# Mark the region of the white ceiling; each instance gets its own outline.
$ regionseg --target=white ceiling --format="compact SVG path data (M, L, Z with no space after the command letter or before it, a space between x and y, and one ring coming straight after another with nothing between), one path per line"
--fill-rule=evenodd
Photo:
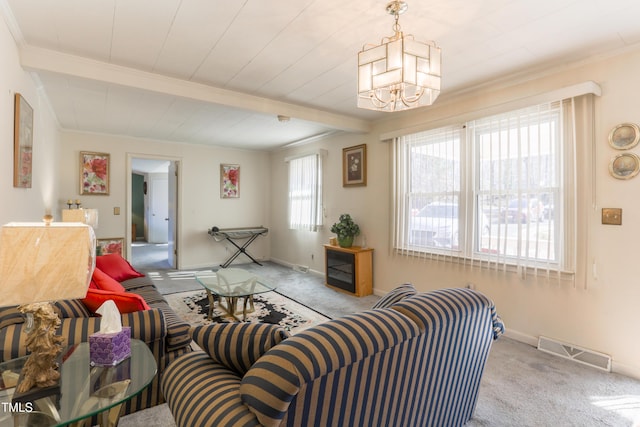
M40 81L62 128L179 142L208 144L253 149L270 149L332 132L366 132L373 121L395 113L380 113L356 108L356 54L366 44L379 42L383 36L392 36L393 18L385 13L386 0L0 0L0 8L19 46L22 65ZM443 50L443 83L441 100L485 82L557 66L631 48L640 42L640 2L636 0L408 0L409 10L399 19L403 30L421 40L434 40ZM277 114L291 116L290 122L278 122Z

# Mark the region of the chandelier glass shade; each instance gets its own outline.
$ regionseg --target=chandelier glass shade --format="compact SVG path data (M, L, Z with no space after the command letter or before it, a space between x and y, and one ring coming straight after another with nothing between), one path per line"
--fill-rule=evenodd
M395 16L394 35L383 39L380 45L366 46L358 53L358 107L366 109L391 112L404 110L431 105L436 99L440 92L441 76L441 50L432 42L424 42L416 41L413 36L404 34L400 29L398 22L399 15L408 8L404 2L394 1L387 4L387 11Z

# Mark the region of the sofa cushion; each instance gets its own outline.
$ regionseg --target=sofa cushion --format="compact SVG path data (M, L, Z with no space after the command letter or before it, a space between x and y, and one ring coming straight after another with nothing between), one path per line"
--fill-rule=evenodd
M154 287L146 287L142 288L138 288L128 292L133 293L140 295L150 306L156 303L166 303L166 300L162 294Z
M125 288L117 281L103 271L96 267L93 273L92 278L92 282L96 285L98 289L115 292L124 292Z
M89 317L92 315L87 308L82 302L81 300L75 299L70 300L60 300L55 302L54 305L59 312L61 318L70 318Z
M289 334L281 326L270 324L246 323L224 323L191 327L191 334L194 340L214 361L243 376L260 357L271 348L287 338Z
M112 254L109 254L96 257L96 267L114 279L119 282L132 278L145 276L143 274L135 270L129 263L129 262L116 253Z
M417 292L412 284L407 283L399 286L394 289L381 298L376 304L372 307L373 309L386 308L390 307L403 299L416 294Z
M4 307L0 309L0 329L15 324L19 324L24 322L24 317L22 313L18 310L18 306L12 306L10 307Z
M91 313L95 313L98 308L107 300L113 300L121 313L127 313L145 310L149 310L150 308L141 296L133 293L120 293L100 290L98 289L88 289L86 297L82 301Z
M136 291L136 289L144 288L148 288L157 289L154 284L152 279L148 276L141 276L139 277L131 278L120 282L123 287L124 287L126 291Z

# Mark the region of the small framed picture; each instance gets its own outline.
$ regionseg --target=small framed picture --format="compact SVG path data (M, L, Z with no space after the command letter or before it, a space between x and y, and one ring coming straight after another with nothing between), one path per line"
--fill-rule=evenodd
M640 170L640 158L636 154L630 153L624 153L613 157L611 160L609 167L610 174L615 178L624 180L634 178Z
M220 182L221 186L220 193L220 198L239 198L240 169L240 166L236 164L220 164Z
M32 159L33 137L33 109L19 93L15 93L14 121L14 187L21 188L32 188Z
M124 245L124 238L103 238L101 239L96 239L97 243L96 252L96 256L117 253L124 257L123 249Z
M80 195L109 195L110 165L110 155L107 153L85 152L80 152Z
M620 150L630 149L636 146L640 140L640 130L637 124L629 123L624 123L613 128L609 134L608 140L611 147Z
M366 144L350 147L343 149L343 187L354 186L366 186L367 180L366 148Z

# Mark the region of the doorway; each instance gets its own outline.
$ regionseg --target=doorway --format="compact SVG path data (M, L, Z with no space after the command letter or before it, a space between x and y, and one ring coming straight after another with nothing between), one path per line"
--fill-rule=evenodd
M133 265L141 270L174 269L178 267L177 221L178 217L178 181L179 159L140 155L128 155L129 200L128 221L130 225L130 259Z

